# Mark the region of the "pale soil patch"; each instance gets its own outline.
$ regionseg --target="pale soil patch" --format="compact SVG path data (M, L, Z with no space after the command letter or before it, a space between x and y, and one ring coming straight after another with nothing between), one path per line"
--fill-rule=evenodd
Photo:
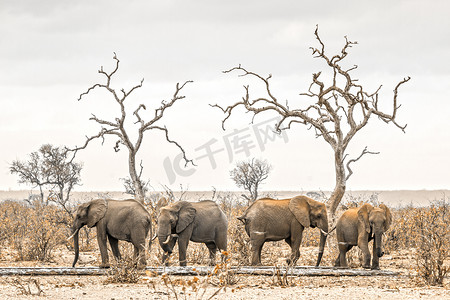
M404 277L389 278L385 277L312 277L290 278L291 287L280 287L274 286L274 279L269 276L239 276L237 283L220 290L215 299L338 299L394 299L450 299L450 290L445 287L431 287L419 286L411 279ZM45 277L33 277L39 281L41 289L45 292L43 297L50 299L175 299L174 288L178 299L209 299L220 287L205 283L205 278L200 278L196 287L183 285L183 281L193 280L193 277L184 277L170 276L173 285L165 286L161 277L145 277L137 284L104 284L106 276L87 276L83 277L71 276L49 276ZM7 299L15 298L22 299L29 299L37 296L21 295L18 287L13 278L2 277L0 281L0 295ZM22 277L18 279L26 286L28 278ZM30 284L32 293L37 294L37 289Z

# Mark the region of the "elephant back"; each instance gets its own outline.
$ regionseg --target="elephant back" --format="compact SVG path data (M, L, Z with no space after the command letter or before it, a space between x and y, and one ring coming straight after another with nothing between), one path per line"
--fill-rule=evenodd
M196 219L199 221L203 221L203 223L206 219L207 221L211 220L212 225L216 222L227 222L226 216L217 203L213 201L209 200L202 200L204 201L195 202L191 202L192 206L197 210ZM196 222L196 220L193 221Z

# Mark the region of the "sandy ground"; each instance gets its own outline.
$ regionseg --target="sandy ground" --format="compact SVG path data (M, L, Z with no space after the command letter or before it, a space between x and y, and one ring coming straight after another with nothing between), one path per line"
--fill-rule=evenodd
M214 295L213 299L357 299L450 299L450 285L447 277L442 287L431 287L424 284L414 275L416 271L410 266L413 262L406 251L384 256L380 261L382 269L400 272L400 276L370 276L310 277L288 277L287 282L282 283L282 277L270 276L230 275L227 286L220 286L223 281L225 273L211 276L156 276L143 272L138 282L133 284L107 283L111 276L6 276L0 277L0 299L29 299L37 297L51 299L209 299ZM69 266L74 254L67 251L58 254L53 263L25 262L13 262L4 257L0 262L0 267L25 266ZM95 266L98 258L96 252L82 254L85 264Z
M206 278L199 278L196 284L190 285L186 282L194 282L193 277L186 277L170 276L171 283L165 285L162 277L144 277L136 284L105 284L106 276L59 276L33 277L30 281L29 277L0 278L0 295L6 299L29 299L37 296L38 290L34 283L36 279L43 292L40 297L51 299L188 299L209 299L213 294L217 293L214 299L334 299L343 298L347 299L450 299L450 290L445 287L430 287L417 285L414 281L404 276L392 278L382 277L302 277L290 278L290 287L278 287L275 279L269 276L260 276L256 277L240 275L236 284L221 288L211 283L206 283ZM22 295L20 285L31 290L32 295Z

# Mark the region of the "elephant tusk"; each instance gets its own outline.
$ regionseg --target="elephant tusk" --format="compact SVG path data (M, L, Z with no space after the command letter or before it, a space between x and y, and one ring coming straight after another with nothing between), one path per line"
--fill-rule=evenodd
M322 229L320 229L321 233L325 235L326 236L327 236L333 232L336 228L336 226L334 226L328 233L326 232Z
M157 238L157 234L156 234L152 237L151 241L153 241Z
M79 229L75 230L75 231L72 235L67 238L67 240L70 240L71 239L78 233Z
M256 235L264 235L266 232L253 231L252 233L254 233Z
M171 236L172 235L168 235L167 239L162 243L164 244L168 244L170 242Z

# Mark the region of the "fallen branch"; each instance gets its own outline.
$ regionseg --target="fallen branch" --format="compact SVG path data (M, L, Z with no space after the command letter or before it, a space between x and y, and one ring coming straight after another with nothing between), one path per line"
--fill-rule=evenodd
M280 271L285 272L290 276L396 276L400 274L394 271L384 270L347 269L328 267L311 267L305 266L289 267L287 271L285 267L266 266L262 267L240 266L233 266L228 269L236 274L241 274L263 276L273 276L275 272ZM32 275L36 276L49 275L108 275L108 269L102 269L95 267L84 267L76 268L62 267L54 268L10 267L0 268L0 276L23 275ZM164 274L182 276L200 276L209 275L214 269L214 267L201 266L197 267L192 266L186 267L173 266L169 267L147 267L145 270L156 275Z

